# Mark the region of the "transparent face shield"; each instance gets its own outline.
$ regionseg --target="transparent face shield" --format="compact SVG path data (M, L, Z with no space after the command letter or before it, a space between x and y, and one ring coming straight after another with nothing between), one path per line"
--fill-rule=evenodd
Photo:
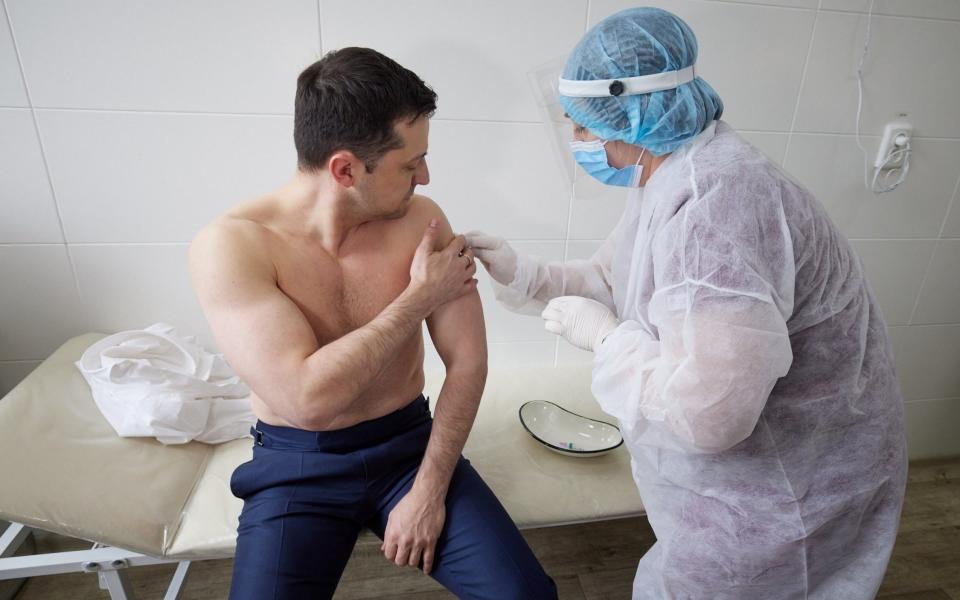
M574 140L572 121L565 116L565 112L559 101L559 82L565 62L562 56L531 69L528 73L528 78L552 153L565 183L572 185L578 176L576 164L571 153L569 143Z
M574 123L567 117L559 100L561 93L566 97L595 98L618 96L643 95L676 88L696 79L696 64L676 70L646 75L603 80L568 80L560 78L566 61L562 58L557 58L532 69L527 73L553 155L565 182L572 184L584 178L583 173L578 169L570 148L570 142L574 140Z

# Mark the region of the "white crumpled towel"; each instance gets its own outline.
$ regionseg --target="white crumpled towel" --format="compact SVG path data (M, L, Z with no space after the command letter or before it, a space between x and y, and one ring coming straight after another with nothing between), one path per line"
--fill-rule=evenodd
M214 444L247 436L256 419L250 407L250 389L232 371L221 355L208 353L191 337L181 337L170 324L158 323L143 330L124 331L107 337L91 345L75 364L89 384L97 407L121 437L153 437L165 444L182 444L194 440Z

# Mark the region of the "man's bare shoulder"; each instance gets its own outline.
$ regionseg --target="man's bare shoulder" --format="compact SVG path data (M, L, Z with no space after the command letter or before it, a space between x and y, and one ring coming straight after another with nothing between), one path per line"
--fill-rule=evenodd
M191 243L191 254L200 253L241 252L244 256L257 248L262 243L263 233L261 224L250 220L227 215L222 215L206 225L195 235Z
M277 200L270 195L245 201L236 205L210 222L199 231L194 238L192 245L207 249L213 249L224 246L233 251L240 249L256 250L265 240L269 233L270 226L276 219L279 212Z
M432 220L437 219L440 229L442 241L446 244L453 235L449 222L441 207L429 197L418 195L414 195L411 200L410 209L404 219L406 229L419 240Z
M414 194L411 200L411 207L408 216L418 221L422 221L427 225L432 218L446 218L440 206L434 200L424 195Z
M189 249L189 259L191 272L206 271L220 269L228 269L235 272L243 272L251 277L269 276L273 269L267 245L269 231L263 222L247 212L234 210L218 217L205 226L194 236Z

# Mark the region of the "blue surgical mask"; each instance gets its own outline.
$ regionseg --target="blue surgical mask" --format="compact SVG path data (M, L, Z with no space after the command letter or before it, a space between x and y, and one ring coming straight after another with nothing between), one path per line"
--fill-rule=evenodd
M643 171L643 166L639 164L645 149L641 153L636 164L619 169L609 164L605 148L607 140L578 141L570 141L570 146L575 160L588 174L604 184L628 187L638 187Z

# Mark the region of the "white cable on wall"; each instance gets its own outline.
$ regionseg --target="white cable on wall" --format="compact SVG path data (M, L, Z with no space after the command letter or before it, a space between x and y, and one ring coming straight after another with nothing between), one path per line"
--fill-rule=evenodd
M855 122L857 144L863 154L864 160L864 186L870 189L868 171L869 159L867 151L861 144L860 131L863 95L863 67L868 51L871 34L872 14L875 0L871 0L869 7L867 19L867 29L863 48L860 60L857 69L858 91L858 99L856 123Z
M863 67L869 50L872 28L872 17L875 0L870 0L867 17L867 27L863 49L857 69L858 91L858 99L856 123L856 138L857 144L864 157L864 186L876 195L893 191L904 182L909 172L912 150L909 137L905 135L903 140L898 139L891 150L879 165L875 166L872 181L869 175L869 156L861 141L861 121L863 102ZM889 182L893 174L900 175L893 183Z

